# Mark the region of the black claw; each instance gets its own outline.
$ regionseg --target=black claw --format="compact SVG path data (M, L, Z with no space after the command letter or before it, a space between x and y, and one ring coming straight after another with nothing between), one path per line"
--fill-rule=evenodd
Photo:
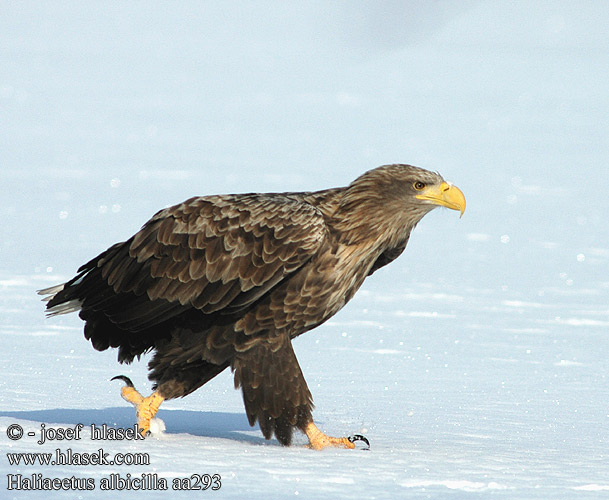
M127 387L134 387L134 385L130 378L127 378L129 377L122 375L118 375L120 376L116 376L109 380L121 380L125 383Z
M365 451L370 450L370 443L368 439L364 436L360 434L354 434L356 435L349 436L347 439L352 443L356 442L357 441L362 441L367 446L361 449Z

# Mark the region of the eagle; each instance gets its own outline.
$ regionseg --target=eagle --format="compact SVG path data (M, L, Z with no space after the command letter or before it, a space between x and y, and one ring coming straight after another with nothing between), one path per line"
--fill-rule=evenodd
M233 373L235 389L240 388L250 426L257 422L266 440L274 435L281 445L291 445L294 428L306 433L311 448L339 447L354 448L356 439L367 441L363 436L333 437L324 434L312 420L313 400L293 348L292 339L324 323L346 305L368 276L397 258L404 251L412 230L427 213L439 206L464 212L466 204L463 193L439 174L412 165L392 164L369 170L344 187L307 192L257 193L198 196L157 212L135 235L123 242L118 242L79 268L76 275L68 282L38 291L44 298L48 317L77 311L84 324L84 335L97 351L118 348L118 362L128 363L151 351L148 377L154 384L152 394L144 398L126 376L115 377L125 382L120 395L136 407L137 426L143 436L149 433L150 423L163 401L189 395L229 367Z

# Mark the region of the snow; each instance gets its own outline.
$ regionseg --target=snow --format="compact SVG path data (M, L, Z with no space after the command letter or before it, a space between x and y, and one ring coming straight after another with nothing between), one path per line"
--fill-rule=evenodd
M0 327L0 485L3 498L187 498L203 494L223 498L605 498L609 489L609 333L608 122L609 44L605 29L609 6L599 2L317 2L279 3L3 2L0 20ZM150 391L145 360L126 366L117 365L115 352L96 353L82 335L82 324L76 315L45 319L37 291L73 277L77 267L112 244L130 236L157 210L197 194L314 189L346 184L367 169L389 162L408 162L438 171L464 191L469 207L461 220L454 211L436 210L418 225L404 255L369 279L352 301L330 321L295 341L295 349L316 403L315 418L321 429L332 435L366 434L371 450L308 450L300 433L293 448L284 448L249 425L228 371L187 398L165 402L158 415L167 428L144 441L91 441L90 424L130 428L135 410L120 398L120 383L109 378L127 374L143 392ZM149 453L150 465L10 465L6 453L68 450L79 453ZM8 474L38 475L53 478L88 477L96 480L97 491L7 491ZM169 482L169 491L99 491L100 479L118 472L124 477L155 473ZM219 473L223 487L216 491L171 491L172 479ZM41 427L71 428L83 422L82 440L36 444ZM24 429L24 438L9 441L6 430L15 423Z

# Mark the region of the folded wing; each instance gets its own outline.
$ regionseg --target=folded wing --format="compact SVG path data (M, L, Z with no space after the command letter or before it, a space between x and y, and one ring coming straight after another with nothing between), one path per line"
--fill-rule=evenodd
M101 312L114 324L123 329L135 332L150 328L189 309L196 309L207 315L232 315L249 307L272 288L295 272L315 255L327 234L323 216L314 206L286 195L274 194L249 194L191 198L183 203L158 212L142 229L126 242L115 245L79 269L79 274L60 290L56 286L45 292L54 294L47 304L49 314L68 312L80 306L82 316L90 316L90 312Z

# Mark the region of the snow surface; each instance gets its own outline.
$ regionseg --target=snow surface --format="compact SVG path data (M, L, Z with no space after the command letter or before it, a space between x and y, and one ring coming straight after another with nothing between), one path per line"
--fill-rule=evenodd
M609 490L608 442L609 428L609 245L608 216L609 100L609 4L602 2L176 2L4 2L0 3L0 346L0 482L3 498L270 498L606 498ZM403 257L370 278L349 305L326 324L296 340L295 348L316 404L315 419L331 435L363 433L371 440L371 451L307 450L303 435L291 449L266 440L247 424L240 398L227 371L189 397L164 403L159 413L167 432L143 441L91 441L90 424L131 427L134 410L121 399L114 375L127 374L144 393L149 390L145 362L119 367L114 352L96 353L82 337L82 322L74 315L46 320L35 290L70 279L79 265L136 231L156 210L196 194L313 189L345 184L367 169L389 162L408 162L439 171L465 192L469 206L461 221L452 210L436 210L417 227ZM112 473L155 473L169 480L197 473L222 475L219 491L7 492L7 474L90 477L98 481ZM76 452L149 452L149 466L17 466L8 464L6 452L52 452L69 448ZM85 423L81 441L37 445L33 437L10 441L5 432L12 423L39 432L41 424L65 428Z

